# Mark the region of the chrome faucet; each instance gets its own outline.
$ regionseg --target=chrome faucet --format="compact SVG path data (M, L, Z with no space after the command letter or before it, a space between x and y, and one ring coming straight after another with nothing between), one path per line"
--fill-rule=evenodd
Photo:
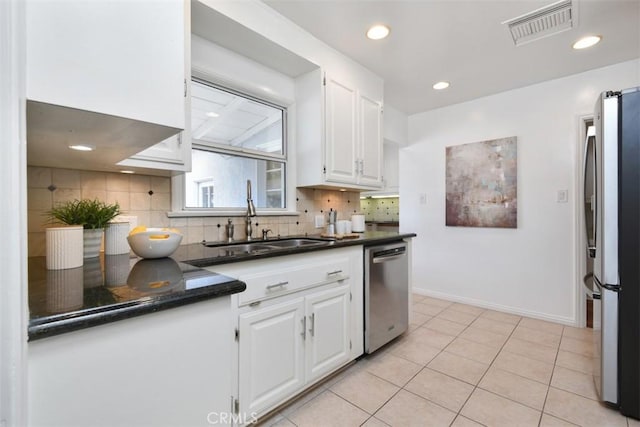
M247 240L252 240L252 229L251 218L257 216L253 200L252 202L251 180L247 180L247 202L248 208L247 206L246 223L246 232Z
M268 240L268 233L272 231L271 229L262 229L262 239L264 240Z

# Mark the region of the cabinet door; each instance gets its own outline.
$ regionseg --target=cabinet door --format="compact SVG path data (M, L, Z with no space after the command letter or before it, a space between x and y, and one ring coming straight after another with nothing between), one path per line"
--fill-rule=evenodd
M185 25L184 1L26 1L27 53L27 98L33 100L183 129L185 125L184 97Z
M242 314L239 318L239 392L240 414L262 413L287 399L303 386L304 380L303 352L304 348L304 301L302 297L294 300L253 312Z
M125 166L151 168L158 169L187 171L190 164L191 146L185 136L186 131L182 132L169 138L133 156L118 163L118 165Z
M311 382L330 372L349 360L350 350L350 285L344 285L337 288L319 292L306 297L307 329L306 360L307 382Z
M356 89L335 80L329 76L326 76L325 83L325 164L326 170L325 179L332 182L357 183L357 164L356 149L357 145L356 112Z
M360 170L359 183L364 185L382 187L382 107L380 103L363 95L359 95L359 136Z

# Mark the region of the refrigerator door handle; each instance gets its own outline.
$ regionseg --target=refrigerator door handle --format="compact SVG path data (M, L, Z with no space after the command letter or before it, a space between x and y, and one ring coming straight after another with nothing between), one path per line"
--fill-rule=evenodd
M585 293L589 299L594 299L599 300L601 297L601 290L596 283L592 273L589 273L583 277L583 289ZM589 280L592 280L596 289L591 289L587 284Z
M601 294L603 289L605 289L614 292L620 292L621 288L622 287L618 284L613 284L601 283L598 279L598 278L594 276L593 278L594 280L594 285L597 287ZM586 280L586 275L585 278Z

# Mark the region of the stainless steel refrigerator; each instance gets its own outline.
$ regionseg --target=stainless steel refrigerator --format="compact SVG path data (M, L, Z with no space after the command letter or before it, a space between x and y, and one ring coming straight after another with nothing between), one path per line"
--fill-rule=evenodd
M594 378L600 399L619 408L624 415L640 419L640 87L617 92L606 92L601 95L596 104L594 121L596 129L595 139L588 137L586 153L591 152L595 164L594 203L594 235L589 238L590 243L589 254L594 257L594 281L596 288L596 298L594 302Z

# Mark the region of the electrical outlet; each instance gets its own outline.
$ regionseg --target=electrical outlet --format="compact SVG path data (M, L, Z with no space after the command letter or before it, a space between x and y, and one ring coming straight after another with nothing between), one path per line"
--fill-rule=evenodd
M557 193L557 202L560 203L564 203L568 202L568 190L558 190Z
M420 199L419 200L420 204L426 204L427 202L427 195L425 193L421 193L420 195Z
M322 215L316 215L315 218L315 228L324 228L324 216Z

